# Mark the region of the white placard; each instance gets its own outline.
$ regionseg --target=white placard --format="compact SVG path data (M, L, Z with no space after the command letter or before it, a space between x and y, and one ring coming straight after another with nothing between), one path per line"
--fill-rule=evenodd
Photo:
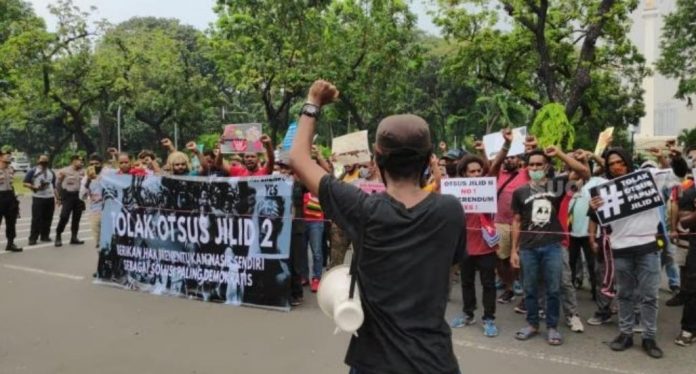
M445 179L441 181L441 193L455 196L461 203L464 209L465 213L497 213L497 185L496 178L492 177L483 177L481 178L457 178Z
M495 158L498 153L502 148L504 144L504 138L501 131L499 132L488 134L483 137L483 142L488 159L491 160ZM509 156L519 155L524 153L524 141L527 135L527 131L526 127L520 127L512 130L513 138L510 148L507 154Z
M335 161L344 165L350 165L360 163L369 162L371 158L369 147L367 130L352 133L335 138L332 141L332 155Z

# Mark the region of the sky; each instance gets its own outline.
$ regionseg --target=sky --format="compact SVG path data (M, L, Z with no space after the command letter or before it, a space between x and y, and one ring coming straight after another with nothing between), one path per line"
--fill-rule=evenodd
M216 18L212 8L215 0L73 0L74 4L87 11L90 6L96 6L95 19L105 18L111 23L116 24L136 16L153 16L167 18L178 18L182 23L191 25L201 30L205 30ZM437 27L433 25L431 17L426 13L431 6L429 0L411 0L411 9L418 17L418 27L432 34L439 34ZM47 5L56 1L54 0L26 0L33 5L36 13L47 21L49 30L55 30L55 20L47 10Z

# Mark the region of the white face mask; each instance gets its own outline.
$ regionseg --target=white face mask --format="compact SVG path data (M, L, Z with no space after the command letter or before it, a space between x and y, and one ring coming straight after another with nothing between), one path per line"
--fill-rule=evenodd
M694 164L694 159L690 156L685 159L688 168L691 169L695 167Z
M370 174L369 168L360 168L359 173L359 177L363 179L365 179L369 178Z
M278 171L273 171L272 174L274 176L278 176L283 174Z

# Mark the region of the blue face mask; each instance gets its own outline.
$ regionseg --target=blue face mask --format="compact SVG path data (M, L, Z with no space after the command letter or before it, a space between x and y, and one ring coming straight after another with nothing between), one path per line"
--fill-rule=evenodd
M531 171L530 169L529 174L530 179L536 182L542 180L546 175L546 174L545 170L537 170Z

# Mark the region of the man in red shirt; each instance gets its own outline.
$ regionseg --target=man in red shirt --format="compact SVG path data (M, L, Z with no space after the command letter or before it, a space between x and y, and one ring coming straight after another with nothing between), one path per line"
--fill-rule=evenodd
M229 175L233 177L255 176L268 175L272 173L275 161L274 151L272 142L269 136L264 134L260 139L266 151L266 156L267 162L265 166L261 168L259 161L259 156L255 153L245 153L243 157L244 166L239 166L233 165L229 167Z

